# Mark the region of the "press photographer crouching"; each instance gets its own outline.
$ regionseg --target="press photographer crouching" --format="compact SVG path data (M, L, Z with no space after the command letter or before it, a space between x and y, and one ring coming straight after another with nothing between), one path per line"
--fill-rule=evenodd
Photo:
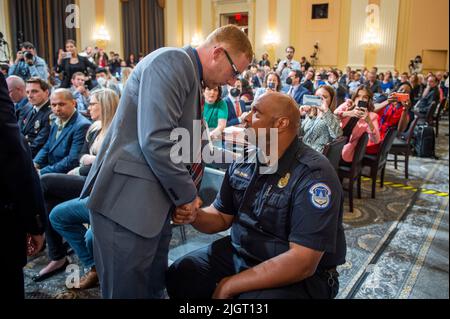
M16 57L14 64L10 67L9 71L9 75L15 75L21 77L25 81L32 77L36 77L40 78L45 81L47 81L49 76L48 72L48 68L46 62L36 54L35 48L33 44L29 42L25 42L20 45L20 51L17 52Z

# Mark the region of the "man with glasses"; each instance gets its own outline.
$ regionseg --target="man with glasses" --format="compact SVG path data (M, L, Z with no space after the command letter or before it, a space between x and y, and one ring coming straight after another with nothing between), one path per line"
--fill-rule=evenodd
M224 84L234 85L238 75L246 69L253 57L252 47L246 35L236 26L229 25L214 30L198 48L186 47L181 49L162 48L145 57L136 67L129 78L113 122L87 178L81 197L89 196L88 205L91 211L92 230L94 238L94 256L100 282L102 297L107 298L164 298L165 274L168 264L168 254L171 231L170 219L172 210L177 207L193 210L199 207L198 189L202 174L202 167L199 149L190 149L190 163L172 161L171 153L175 143L170 137L174 129L187 130L195 143L200 145L200 141L195 139L194 129L200 133L203 108L201 96L202 87L215 88Z
M282 82L283 87L282 91L286 93L290 86L286 84L286 80L289 76L289 73L293 70L300 70L301 67L299 62L294 60L295 48L292 46L288 46L286 49L286 59L279 62L276 72L279 74Z

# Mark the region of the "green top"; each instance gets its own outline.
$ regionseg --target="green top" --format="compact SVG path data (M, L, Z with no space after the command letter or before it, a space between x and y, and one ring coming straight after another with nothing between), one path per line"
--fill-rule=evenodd
M227 120L228 118L228 108L226 102L222 100L211 105L205 101L203 116L208 125L209 129L213 129L217 128L219 119L223 119Z

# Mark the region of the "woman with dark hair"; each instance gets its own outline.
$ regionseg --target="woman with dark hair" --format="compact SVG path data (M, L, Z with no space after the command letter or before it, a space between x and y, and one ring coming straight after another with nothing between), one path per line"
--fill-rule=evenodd
M343 134L342 132L339 121L333 113L336 107L336 99L337 99L335 91L333 87L326 85L324 85L316 90L315 95L321 97L322 101L322 105L319 107L312 107L308 105L304 105L299 108L301 116L305 116L305 119L301 123L301 131L300 135L303 136L303 142L320 153L322 153L325 145Z
M94 72L97 66L89 61L87 57L80 56L77 50L75 41L70 39L66 41L65 45L66 53L61 48L59 51L56 70L57 73L63 73L63 79L60 86L62 88L70 88L71 84L72 75L77 72L81 72L88 77L90 75L88 70L90 67ZM86 83L91 90L92 85L89 79Z
M103 49L99 49L97 53L94 56L94 60L98 66L98 67L102 68L106 68L108 66L109 62L109 57Z
M133 68L135 67L137 63L135 57L135 56L132 52L129 56L129 57L126 62L127 66L128 67Z
M280 77L276 72L271 71L266 74L263 84L263 87L258 89L255 94L254 99L255 100L260 96L265 93L268 92L280 92L282 87L282 85Z
M204 96L205 100L203 116L210 130L210 137L213 139L217 139L221 138L222 133L226 126L228 117L228 108L226 103L221 99L222 91L221 86L211 89L210 90L207 86L204 90Z
M344 147L342 153L342 159L346 164L350 164L353 159L355 149L361 136L366 132L369 134L369 143L377 144L380 140L380 136L378 122L378 115L374 113L373 98L373 94L367 86L362 85L358 87L351 100L348 100L337 108L334 113L341 121L341 127L343 130L343 135L348 137L348 142Z

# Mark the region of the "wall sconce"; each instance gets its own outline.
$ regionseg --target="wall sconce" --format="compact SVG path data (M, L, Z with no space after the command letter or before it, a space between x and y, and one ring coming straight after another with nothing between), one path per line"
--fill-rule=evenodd
M192 37L191 41L191 45L192 47L196 47L200 45L203 41L203 38L201 34L197 33L195 33Z
M376 4L369 4L366 8L366 22L365 20L366 31L363 38L362 44L368 49L375 49L380 46L381 42L379 35L380 23L380 7Z
M109 34L107 30L104 25L101 25L97 30L94 35L94 40L96 40L98 48L99 47L106 46L107 44L110 40L111 39Z
M280 38L278 34L272 31L268 31L263 40L263 44L268 47L273 47L277 46L280 42Z
M376 29L370 28L369 31L368 29L364 35L364 36L362 44L368 49L374 49L378 48L381 44L381 41L379 37L378 33Z

